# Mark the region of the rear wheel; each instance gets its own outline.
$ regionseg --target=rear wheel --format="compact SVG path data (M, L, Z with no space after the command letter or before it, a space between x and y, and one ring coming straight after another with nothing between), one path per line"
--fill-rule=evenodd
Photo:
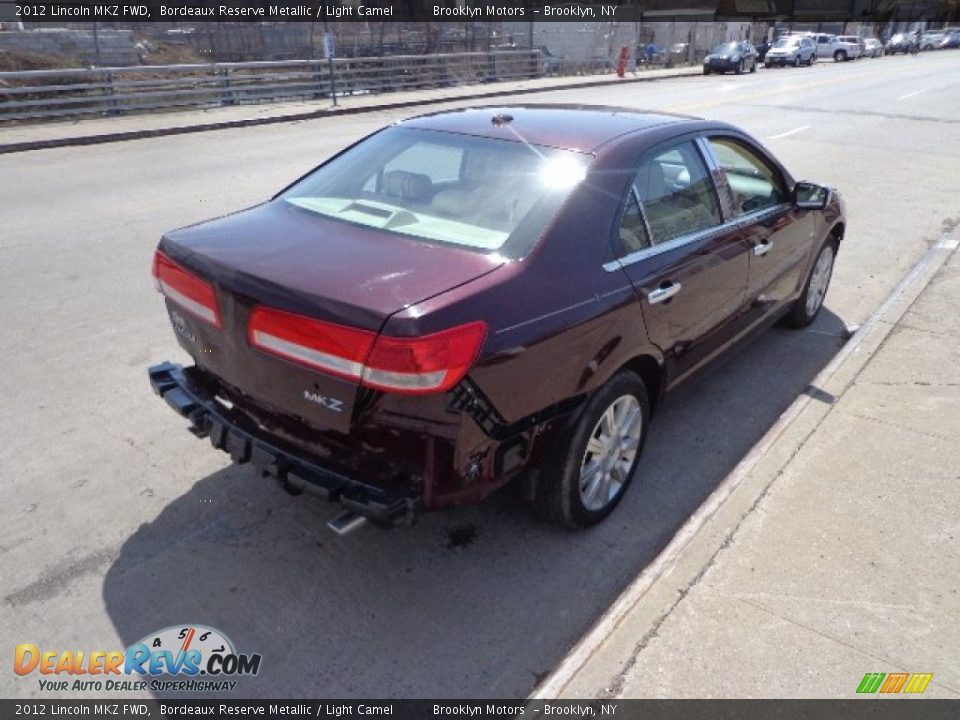
M785 323L790 327L801 328L809 326L816 318L821 308L830 283L837 247L837 241L831 236L823 245L820 250L805 284L803 291L785 318Z
M621 500L634 475L643 446L650 412L650 406L646 385L638 375L629 371L622 371L616 375L591 398L572 432L566 451L545 474L537 490L536 504L540 514L552 522L569 527L591 527L607 517Z
M834 55L834 59L836 62L845 61L847 58L847 53L842 50L837 50Z

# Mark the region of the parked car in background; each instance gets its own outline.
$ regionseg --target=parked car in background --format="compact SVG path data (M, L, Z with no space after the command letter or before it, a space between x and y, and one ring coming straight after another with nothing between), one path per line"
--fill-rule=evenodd
M744 338L780 319L797 328L812 324L822 306L846 223L840 195L824 186L797 181L762 145L738 128L720 122L620 108L572 106L516 106L460 109L413 118L378 131L325 162L265 203L164 234L152 270L180 347L194 359L190 368L165 362L148 370L153 390L190 423L192 432L295 493L311 488L346 511L332 525L342 533L369 521L385 526L411 523L418 512L478 501L512 479L522 481L524 494L548 519L573 528L594 525L612 513L636 475L651 419L666 394Z
M866 55L866 47L864 39L858 36L837 36L838 43L851 46L855 45L857 48L855 56L847 58L850 59L857 59Z
M817 59L833 58L836 62L856 59L860 54L860 46L858 38L850 36L843 36L850 39L844 40L835 35L822 33L817 33L812 35L816 45Z
M708 55L703 60L703 75L709 75L713 73L724 73L730 71L740 74L748 71L755 72L759 63L758 52L751 43L744 41L739 42L729 42L718 46Z
M921 34L920 46L920 50L925 51L940 49L940 45L946 34L938 31L934 31Z
M796 35L789 35L779 39L766 54L764 62L765 67L784 66L791 65L798 67L802 65L811 65L816 59L816 47L811 37Z
M864 55L868 57L875 58L882 56L884 52L883 44L877 38L866 38L864 41Z
M889 55L894 55L898 53L908 53L915 42L915 37L914 33L896 33L886 43L884 47L884 54Z
M952 30L944 34L944 38L940 41L940 49L951 49L960 47L960 30Z

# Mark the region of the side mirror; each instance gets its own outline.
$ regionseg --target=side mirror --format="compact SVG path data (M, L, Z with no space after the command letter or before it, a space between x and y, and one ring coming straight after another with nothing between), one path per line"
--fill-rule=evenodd
M829 188L809 182L800 181L795 184L792 195L792 200L795 207L806 209L824 209L828 203L830 198L830 192Z

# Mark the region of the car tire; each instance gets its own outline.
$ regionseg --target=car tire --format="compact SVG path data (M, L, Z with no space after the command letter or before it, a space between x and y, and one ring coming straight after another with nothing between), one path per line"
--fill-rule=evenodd
M740 60L737 65L735 69L735 74L738 75L742 75L744 71L744 65L743 60Z
M636 373L624 370L614 376L591 397L570 433L566 451L540 476L536 493L535 506L540 515L552 523L571 528L587 528L600 522L608 516L620 502L635 474L646 436L650 413L650 403L646 384Z
M751 74L757 71L758 64L756 60L752 63L750 70Z
M839 50L834 53L834 61L837 62L845 61L847 58L846 52L842 50Z
M794 67L800 67L801 63L801 59L799 55L799 54L795 57L794 62Z
M797 329L804 328L813 323L822 308L824 299L829 287L838 244L835 238L831 236L821 247L808 275L801 294L784 318L784 324Z
M703 75L707 76L711 74L711 70L708 68L703 68Z

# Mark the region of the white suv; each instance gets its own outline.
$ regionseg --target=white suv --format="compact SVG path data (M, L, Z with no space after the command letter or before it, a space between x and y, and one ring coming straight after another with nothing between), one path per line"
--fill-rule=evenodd
M830 34L816 33L812 35L817 47L816 53L819 60L831 57L836 61L843 61L855 59L860 56L861 51L859 43L855 38L851 38L851 42Z

